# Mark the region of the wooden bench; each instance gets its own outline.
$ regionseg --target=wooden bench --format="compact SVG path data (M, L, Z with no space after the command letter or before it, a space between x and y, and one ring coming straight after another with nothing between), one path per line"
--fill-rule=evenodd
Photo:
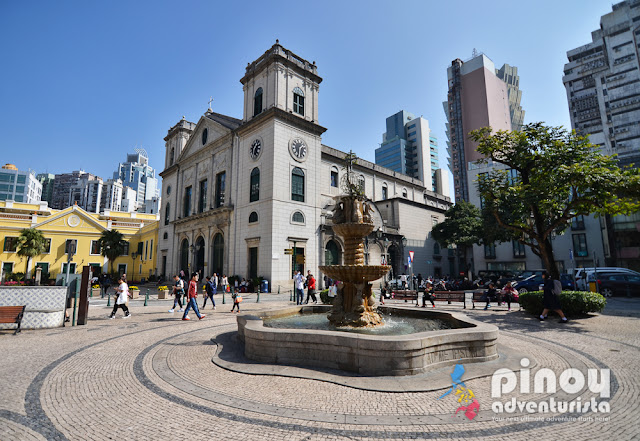
M15 336L20 330L21 323L24 313L26 306L0 306L0 323L14 323L18 325L14 333Z
M480 291L434 291L435 298L434 301L447 301L448 305L454 302L463 302L465 310L467 306L465 294L473 293L471 304L473 309L475 309L475 303L481 301L484 296L484 292ZM409 290L393 290L391 298L399 300L409 300L416 301L418 295L421 302L423 291L418 292Z

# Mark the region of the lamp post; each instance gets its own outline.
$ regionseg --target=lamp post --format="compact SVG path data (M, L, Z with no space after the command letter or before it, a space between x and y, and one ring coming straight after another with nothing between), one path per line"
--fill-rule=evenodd
M403 262L404 260L405 253L407 242L407 240L405 236L402 236L401 240L403 247L402 254L403 258ZM406 279L406 272L402 272L405 277ZM410 284L411 283L407 284L407 286L410 290ZM403 265L404 267L404 262Z
M135 261L138 255L138 253L137 252L133 252L131 253L132 261L132 267L133 271L132 276L131 283L134 283L135 277Z

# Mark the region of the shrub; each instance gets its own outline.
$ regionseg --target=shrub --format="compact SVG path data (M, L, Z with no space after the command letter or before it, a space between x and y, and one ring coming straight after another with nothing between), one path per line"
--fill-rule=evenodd
M329 290L328 289L324 289L319 292L320 298L323 304L332 304L333 299L328 295Z
M136 286L129 286L129 290L131 291L132 290L138 290L140 289Z
M164 285L166 286L160 286L157 288L159 292L160 291L169 290L168 286Z
M579 316L589 313L602 311L606 305L606 301L604 297L597 293L581 291L563 291L559 296L560 304L565 315L570 316ZM520 294L519 299L520 306L528 312L537 315L544 309L543 304L543 292L539 291L533 291Z

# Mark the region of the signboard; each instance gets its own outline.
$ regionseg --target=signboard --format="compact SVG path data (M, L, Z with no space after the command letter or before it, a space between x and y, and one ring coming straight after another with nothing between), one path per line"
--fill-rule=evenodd
M414 251L409 251L409 258L410 256L409 262L412 263L413 261L414 255Z
M296 262L297 264L301 264L305 263L305 256L302 254L298 254L300 255L296 255Z
M284 249L284 254L287 255L292 255L293 253L293 249Z

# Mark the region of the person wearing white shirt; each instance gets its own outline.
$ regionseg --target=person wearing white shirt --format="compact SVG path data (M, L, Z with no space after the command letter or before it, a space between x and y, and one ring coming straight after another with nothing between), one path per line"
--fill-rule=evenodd
M304 280L305 280L300 271L297 271L295 276L294 277L294 284L296 292L296 304L299 305L303 304L304 292Z
M131 315L126 304L129 294L129 290L127 284L121 276L118 281L119 285L117 289L118 296L114 304L113 310L110 316L110 319L114 319L118 308L122 309L124 313L124 318L128 318L132 316Z

